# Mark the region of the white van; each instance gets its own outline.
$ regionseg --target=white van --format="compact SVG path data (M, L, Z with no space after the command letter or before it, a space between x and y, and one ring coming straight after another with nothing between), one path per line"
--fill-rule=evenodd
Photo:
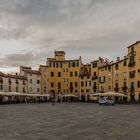
M108 98L103 96L104 97L100 96L102 97L99 97L99 105L105 104L106 105L110 105L108 104L114 105L115 103L113 100L109 99Z

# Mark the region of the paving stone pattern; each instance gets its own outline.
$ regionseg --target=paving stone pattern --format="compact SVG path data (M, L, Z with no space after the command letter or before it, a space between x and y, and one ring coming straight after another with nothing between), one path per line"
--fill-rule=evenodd
M20 104L4 105L0 105L0 140L140 140L140 105L126 105L104 106L99 106L98 104L86 103L58 103L54 106L49 103L42 104Z

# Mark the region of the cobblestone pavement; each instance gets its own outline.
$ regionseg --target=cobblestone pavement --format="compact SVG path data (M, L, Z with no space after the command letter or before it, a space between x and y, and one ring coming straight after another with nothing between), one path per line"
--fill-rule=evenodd
M21 104L13 105L0 105L0 140L140 140L140 105L126 105L104 106L99 106L98 104L84 103L57 103L54 107L49 103L44 104Z

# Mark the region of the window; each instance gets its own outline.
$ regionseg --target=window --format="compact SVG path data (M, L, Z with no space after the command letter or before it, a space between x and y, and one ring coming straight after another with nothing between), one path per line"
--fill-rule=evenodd
M44 85L46 85L46 80L44 80Z
M138 81L137 84L138 88L140 88L140 81Z
M134 62L134 56L130 56L130 62Z
M82 88L84 86L84 82L82 80L81 85Z
M91 85L91 81L86 81L86 87L90 87Z
M55 67L55 63L50 63L50 65L53 69Z
M77 62L77 68L79 66L79 62Z
M32 87L30 87L30 92L32 92Z
M46 87L44 87L44 95L46 92Z
M118 87L118 83L115 83L115 87L119 88Z
M115 75L116 80L118 80L118 72L116 72Z
M0 90L3 90L3 85L0 85Z
M108 86L108 90L110 91L111 90L111 86Z
M88 89L86 89L86 92L89 93L91 91Z
M111 70L111 66L109 64L108 69L109 73Z
M37 80L37 84L40 84L40 80Z
M76 70L75 72L75 77L79 76L78 75L78 72Z
M18 87L16 87L16 92L18 92Z
M124 61L123 66L126 66L127 65L127 61Z
M32 79L30 79L30 84L32 84Z
M73 72L70 72L70 77L73 77Z
M61 77L61 72L58 72L58 77Z
M70 89L70 93L72 93L72 91L74 90Z
M51 77L54 77L54 72L51 72Z
M116 70L118 70L118 64L116 64L115 67Z
M75 62L73 62L73 67L75 67Z
M104 83L105 81L105 76L98 78L100 79L100 83Z
M11 86L9 86L9 90L11 93Z
M65 72L68 72L68 68L67 69L66 67Z
M134 53L134 47L131 47L131 53Z
M124 78L126 81L126 72L124 72Z
M72 67L73 66L73 62L70 62L69 65L69 67Z
M68 80L67 77L66 79L65 77L64 82L66 82L67 84Z
M25 87L23 87L23 93L27 92L25 91Z
M124 81L123 86L126 87L126 82L125 83Z
M0 83L3 83L3 80L1 76L0 79Z
M62 70L65 72L68 72L68 68L66 68Z
M58 68L62 68L62 63L58 62L60 63L57 63Z
M18 79L16 79L16 84L20 84L18 82Z
M96 76L96 72L94 72L94 76Z
M70 89L73 90L73 84L74 83L70 82Z
M26 83L24 79L23 81L23 85L26 85Z
M75 93L77 93L77 90L75 90Z
M53 88L54 87L54 83L52 81L51 83L51 87Z
M75 83L75 87L79 86L78 85L76 81Z
M97 66L97 63L93 63L92 66L94 68L98 67Z
M38 87L37 90L38 94L40 91L40 89Z

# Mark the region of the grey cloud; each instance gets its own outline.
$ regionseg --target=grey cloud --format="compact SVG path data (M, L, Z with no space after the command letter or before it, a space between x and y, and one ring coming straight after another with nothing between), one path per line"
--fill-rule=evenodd
M31 65L31 61L34 61L35 59L35 55L31 52L27 52L29 53L19 54L11 54L7 55L2 58L1 57L0 64L1 66L6 67L4 66L8 67L6 66L15 67L22 65L26 65L24 64L29 65Z
M32 45L32 52L34 53L29 52L26 54L11 55L5 56L4 62L8 65L12 66L16 65L27 64L34 64L43 63L46 61L46 57L53 55L53 51L62 49L66 51L69 58L71 57L75 58L82 54L85 62L93 61L91 60L100 56L113 58L124 54L127 52L126 47L132 43L139 39L140 34L138 30L140 25L140 7L139 9L140 1L138 0L120 0L122 1L104 0L12 0L6 0L4 1L0 1L0 39L13 39L29 41Z

